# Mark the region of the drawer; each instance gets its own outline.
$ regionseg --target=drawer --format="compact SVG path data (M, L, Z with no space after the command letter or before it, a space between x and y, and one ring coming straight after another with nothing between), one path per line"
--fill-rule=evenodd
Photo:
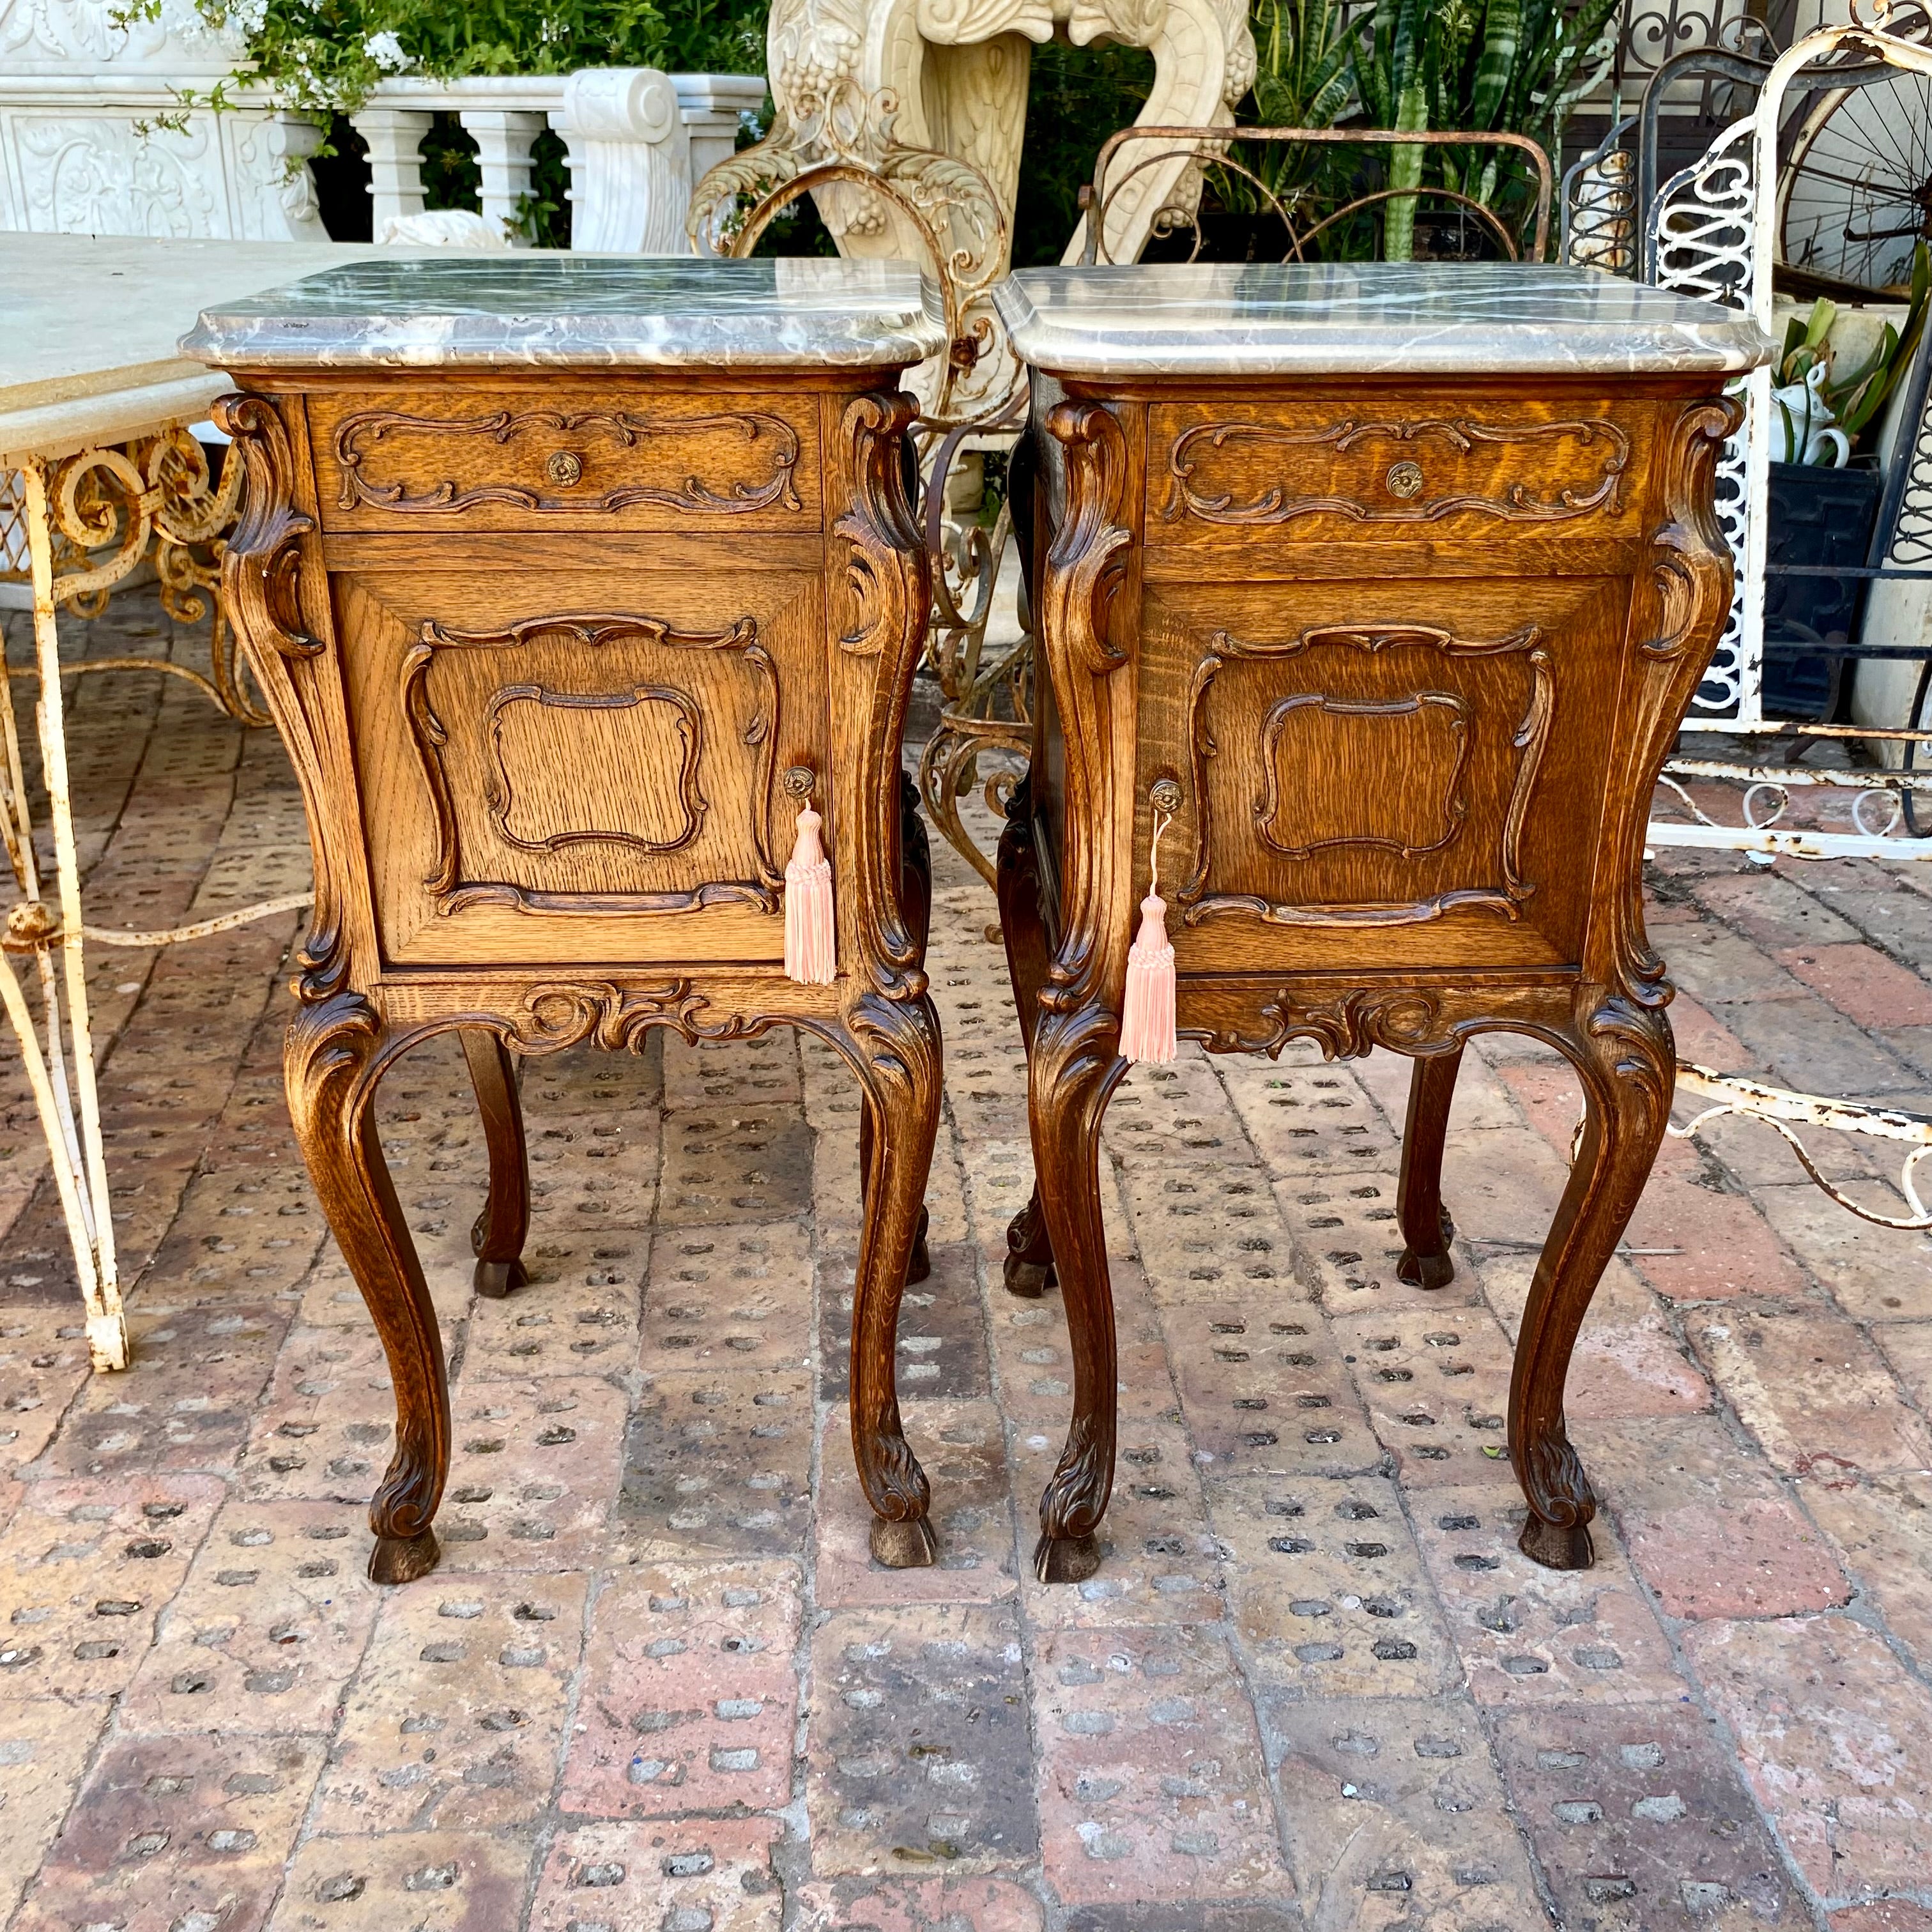
M1203 401L1155 405L1150 411L1145 536L1150 544L1213 543L1281 526L1306 539L1382 541L1406 529L1495 538L1512 532L1618 536L1634 526L1648 484L1650 412L1640 406L1485 403L1454 393L1430 398L1332 397L1252 405Z
M1268 972L1373 963L1386 969L1552 968L1580 960L1598 828L1615 747L1604 724L1616 712L1630 594L1623 578L1573 578L1149 588L1142 610L1136 880L1147 878L1148 793L1164 776L1178 782L1180 806L1161 850L1162 884L1180 970Z
M334 530L592 529L627 530L817 529L820 518L817 400L758 393L664 396L612 385L603 390L386 390L377 407L354 397L319 395L309 404L319 500L325 527Z
M783 788L789 767L812 771L821 811L830 794L822 590L817 576L766 571L737 576L614 570L546 573L350 571L332 576L332 587L379 931L386 966L772 962L782 959L782 876L798 806Z

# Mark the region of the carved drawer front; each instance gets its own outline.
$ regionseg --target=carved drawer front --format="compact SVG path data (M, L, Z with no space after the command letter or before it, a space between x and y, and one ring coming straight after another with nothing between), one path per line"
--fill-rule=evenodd
M782 956L782 880L798 804L784 790L788 771L812 772L821 810L829 793L821 590L817 578L759 571L732 580L682 573L610 571L543 575L353 572L333 579L382 950L389 964L780 960Z
M1150 544L1212 542L1274 527L1322 541L1377 540L1406 531L1495 537L1512 530L1604 536L1626 534L1644 484L1648 420L1642 412L1583 405L1486 404L1475 396L1450 394L1432 399L1344 395L1258 406L1208 402L1156 405L1150 410L1145 534Z
M820 518L816 400L763 394L661 397L612 386L604 391L384 392L379 405L327 395L310 401L320 503L326 526L335 530L748 530L815 527Z
M1147 592L1143 612L1139 797L1162 776L1179 782L1182 805L1162 852L1163 883L1182 969L1279 970L1368 958L1387 964L1552 965L1577 960L1596 825L1604 796L1628 590L1621 578L1228 586L1216 592L1167 584Z

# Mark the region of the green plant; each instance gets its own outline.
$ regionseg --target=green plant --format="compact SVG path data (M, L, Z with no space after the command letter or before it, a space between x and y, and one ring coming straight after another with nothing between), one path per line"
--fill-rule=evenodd
M1369 125L1406 131L1450 130L1526 134L1555 157L1570 110L1592 77L1592 62L1619 0L1376 0L1366 28L1354 41L1352 80ZM1463 151L1435 149L1435 166L1442 185L1490 206L1520 201L1528 190L1527 175L1505 150ZM1412 258L1415 202L1404 197L1388 203L1384 226L1384 256L1391 261ZM1430 150L1421 146L1394 147L1388 164L1389 188L1421 188Z
M1877 417L1911 365L1924 332L1932 294L1932 255L1924 242L1916 244L1912 257L1906 313L1902 328L1886 322L1870 356L1848 373L1839 374L1829 334L1840 313L1837 304L1826 298L1816 299L1808 316L1793 315L1789 321L1774 376L1774 386L1780 388L1804 382L1821 364L1827 371L1818 391L1834 422L1854 442Z
M562 73L589 66L651 65L676 71L760 71L764 63L765 0L191 0L196 13L210 28L237 36L245 48L246 61L205 94L180 90L181 107L230 108L237 87L266 86L277 106L328 124L331 116L354 112L386 74L411 70L444 79L476 75ZM125 0L110 16L118 25L160 18L164 0Z
M1012 259L1016 267L1057 263L1080 218L1078 192L1091 180L1095 158L1106 138L1134 121L1152 87L1153 57L1142 49L1118 45L1078 48L1056 40L1034 48L1015 219Z

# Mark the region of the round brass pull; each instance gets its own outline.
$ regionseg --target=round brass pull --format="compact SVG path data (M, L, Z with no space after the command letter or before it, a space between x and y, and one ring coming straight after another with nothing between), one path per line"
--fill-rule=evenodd
M575 452L560 450L550 456L546 466L546 475L553 483L566 486L574 484L580 480L583 472L582 460Z
M1385 486L1391 494L1399 499L1406 500L1416 496L1424 487L1424 478L1420 467L1413 461L1402 460L1390 466L1385 476Z

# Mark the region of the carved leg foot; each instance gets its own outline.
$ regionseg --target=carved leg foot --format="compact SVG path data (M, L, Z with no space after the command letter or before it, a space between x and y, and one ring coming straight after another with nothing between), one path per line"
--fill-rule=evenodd
M1525 1554L1554 1568L1588 1568L1594 1559L1587 1528L1596 1508L1592 1488L1567 1436L1563 1390L1576 1339L1601 1274L1634 1210L1664 1136L1675 1078L1674 1045L1663 1012L1586 985L1578 986L1570 1027L1550 1036L1577 1068L1584 1088L1586 1118L1570 1174L1530 1288L1516 1350L1508 1408L1510 1454L1532 1515L1520 1540Z
M1073 1412L1066 1444L1040 1503L1042 1538L1036 1552L1036 1572L1044 1580L1072 1581L1091 1574L1100 1559L1096 1534L1111 1493L1115 1447L1118 1376L1116 1336L1099 1193L1098 1137L1107 1101L1126 1067L1113 1054L1118 1018L1096 1007L1042 1017L1030 1068L1030 1114L1039 1195L1055 1260L1073 1357Z
M928 1520L924 1516L896 1520L874 1518L871 1528L868 1546L873 1558L884 1567L897 1569L931 1567L937 1562L938 1544Z
M412 1538L378 1537L368 1569L371 1580L383 1586L410 1582L434 1570L440 1559L440 1546L433 1529L425 1529Z
M451 1428L446 1370L438 1324L410 1232L398 1201L376 1131L372 1102L390 1046L376 1012L360 995L345 992L303 1009L290 1026L284 1048L285 1082L296 1134L326 1217L382 1339L396 1397L396 1450L370 1507L376 1545L369 1574L376 1582L404 1582L434 1568L439 1551L431 1526L447 1478Z
M1588 1524L1580 1522L1566 1526L1550 1522L1533 1514L1528 1518L1518 1540L1523 1553L1542 1566L1557 1570L1579 1570L1592 1568L1595 1559Z
M1058 1538L1042 1534L1036 1543L1033 1563L1037 1580L1046 1584L1072 1584L1084 1581L1096 1573L1101 1562L1102 1549L1097 1537L1090 1534Z
M1004 1272L1004 1283L1009 1292L1023 1298L1037 1299L1058 1283L1052 1249L1036 1186L1027 1204L1010 1224Z
M501 1298L527 1282L527 1274L520 1257L528 1229L530 1195L526 1147L518 1091L517 1063L496 1035L479 1029L465 1028L460 1036L484 1126L490 1172L486 1204L471 1229L472 1249L478 1258L473 1281L477 1293L489 1298Z
M1398 1187L1397 1216L1406 1246L1397 1264L1397 1276L1402 1282L1433 1291L1447 1286L1455 1276L1450 1247L1454 1231L1453 1221L1441 1198L1441 1174L1448 1123L1462 1053L1460 1047L1451 1052L1414 1060Z
M846 1046L865 1083L865 1214L854 1303L850 1414L854 1449L862 1485L876 1517L871 1546L880 1562L895 1568L932 1563L937 1545L927 1521L928 1482L904 1436L896 1388L896 1330L900 1302L919 1226L939 1114L941 1080L940 1030L928 999L895 1002L868 995L859 1001Z

